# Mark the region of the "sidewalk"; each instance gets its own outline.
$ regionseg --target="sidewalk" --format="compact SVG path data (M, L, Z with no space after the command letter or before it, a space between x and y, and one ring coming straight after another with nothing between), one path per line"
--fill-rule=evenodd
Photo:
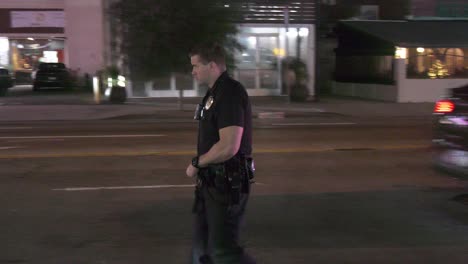
M19 121L75 120L129 119L134 118L177 119L192 119L194 108L201 98L184 98L182 111L176 98L129 98L125 104L110 104L104 101L100 104L95 103L91 95L81 96L74 98L67 97L62 101L52 97L49 101L43 101L39 104L26 102L22 103L21 97L10 101L8 97L0 99L0 122ZM306 102L300 103L288 102L286 97L251 97L254 118L289 118L293 117L338 116L370 118L401 117L430 117L433 109L433 103L393 103L334 97L323 97L317 102Z
M374 101L352 98L346 98L340 97L329 96L321 98L318 102L288 103L285 99L281 100L284 102L267 101L256 103L254 98L253 102L257 111L284 111L286 116L295 116L313 113L324 113L355 117L420 117L431 116L434 107L434 103L398 103Z

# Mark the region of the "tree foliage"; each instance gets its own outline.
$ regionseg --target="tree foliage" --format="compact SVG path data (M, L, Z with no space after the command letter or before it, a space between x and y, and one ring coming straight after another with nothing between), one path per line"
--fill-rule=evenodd
M219 0L120 0L111 6L111 13L120 28L121 36L121 51L125 56L133 76L141 79L167 75L172 72L188 72L190 65L188 54L190 50L194 45L204 42L217 42L225 46L228 53L228 58L232 59L232 54L241 47L234 36L237 32L237 26L231 22L237 13L231 7L227 7Z

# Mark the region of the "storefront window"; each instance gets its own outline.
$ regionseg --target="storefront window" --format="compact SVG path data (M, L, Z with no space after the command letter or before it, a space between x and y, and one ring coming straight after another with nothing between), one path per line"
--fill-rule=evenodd
M414 48L408 49L409 54L407 68L407 74L408 78L438 79L445 78L468 78L468 48L425 48L421 47L419 48Z
M233 76L246 86L247 89L252 89L257 90L262 89L271 91L270 94L280 94L281 86L280 62L286 57L299 57L305 62L308 56L307 51L309 28L301 26L297 26L291 25L288 31L283 27L241 26L238 41L243 45L244 50L236 55L236 68Z
M62 40L36 39L30 38L28 39L10 39L11 54L12 58L12 62L14 70L36 70L39 63L42 62L64 62L64 41Z
M44 62L64 62L64 40L56 39L36 39L32 38L22 39L13 39L9 39L9 58L10 56L9 67L12 69L16 76L18 83L27 83L31 82L32 76L38 67L39 63Z

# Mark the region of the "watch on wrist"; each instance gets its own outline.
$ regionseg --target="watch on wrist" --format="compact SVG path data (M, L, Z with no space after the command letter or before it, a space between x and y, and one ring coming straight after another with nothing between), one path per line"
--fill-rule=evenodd
M199 162L199 156L195 156L197 157L192 158L192 166L198 169L200 169Z

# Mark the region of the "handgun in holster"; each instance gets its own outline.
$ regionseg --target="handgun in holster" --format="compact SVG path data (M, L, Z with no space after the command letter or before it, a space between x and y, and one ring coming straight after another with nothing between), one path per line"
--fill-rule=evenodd
M223 193L228 195L230 204L234 205L238 204L240 199L241 181L241 175L239 172L239 165L232 161L219 164L210 165L210 169L214 175L213 184L218 190Z
M239 204L240 199L241 187L241 176L239 172L238 171L234 171L227 174L228 186L229 184L231 203L234 205Z

